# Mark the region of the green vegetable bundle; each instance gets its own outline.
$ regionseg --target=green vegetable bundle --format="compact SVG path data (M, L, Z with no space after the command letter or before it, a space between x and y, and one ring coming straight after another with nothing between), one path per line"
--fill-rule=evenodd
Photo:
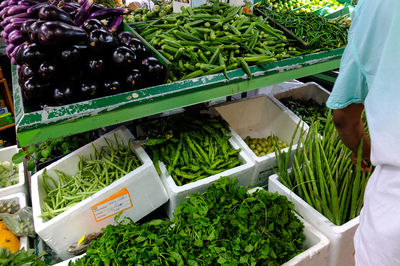
M13 164L12 162L6 161L0 161L0 189L6 187L14 185L18 183L19 182L18 165Z
M289 152L285 154L278 149L274 149L278 159L277 162L279 170L278 174L281 182L336 225L341 225L358 216L363 205L363 200L365 188L371 172L361 172L361 157L362 143L359 148L358 161L357 166L354 166L351 159L351 152L342 142L337 132L333 123L331 112L329 112L327 117L325 126L321 136L318 132L319 126L319 121L312 123L306 136L300 138L299 142L303 149L297 149L293 160L291 171L289 168L291 149L292 145L289 146Z
M292 97L287 97L289 98L285 98L278 100L287 107L298 116L302 120L308 124L308 125L312 125L313 121L319 120L319 124L314 126L318 126L318 133L322 133L325 127L325 122L330 109L325 106L326 105L322 105L312 99L308 100L300 99L296 99Z
M247 64L264 64L273 62L280 59L300 54L294 48L286 49L288 45L286 38L281 31L269 26L265 19L252 15L242 13L242 7L237 7L214 0L212 5L207 5L191 8L181 8L183 13L174 13L146 24L136 26L142 36L162 53L172 64L172 71L170 71L170 81L189 79L204 75L214 74L223 71L228 79L227 71L241 67L251 79L251 73Z
M22 265L39 266L43 266L48 265L43 261L41 259L45 254L46 253L42 253L38 258L35 254L35 250L34 249L30 249L26 251L23 249L15 253L11 253L10 251L5 248L0 248L0 265L6 265L13 266Z
M207 115L187 115L185 114L172 117L163 121L159 126L162 138L151 138L147 140L145 144L148 151L159 174L161 173L158 163L159 159L167 166L168 172L173 178L177 185L182 185L202 179L222 172L242 164L239 157L240 149L233 149L228 140L230 137L228 134L229 130L223 120L219 118L212 118Z
M333 49L346 46L347 42L348 31L348 27L341 27L340 25L314 13L303 13L305 12L298 13L290 11L281 14L267 8L261 8L257 9L260 10L280 24L290 30L308 44L309 49L320 49L322 50Z
M47 174L46 169L42 173L42 184L47 194L43 201L42 212L41 217L49 220L89 197L140 166L142 163L132 150L130 140L127 147L122 143L118 142L116 135L114 135L116 147L106 139L107 147L103 146L99 151L93 145L94 155L88 160L80 159L78 166L78 173L73 176L69 176L61 171L55 170L59 180L57 181Z
M216 265L220 264L227 265L280 265L286 262L301 252L304 239L303 230L303 225L293 212L293 205L286 198L275 193L270 193L264 190L258 191L250 195L242 186L236 186L238 179L230 179L225 177L212 184L205 193L192 195L177 208L173 220L154 220L140 225L131 221L119 224L115 226L110 225L105 228L103 236L95 240L89 247L84 257L76 261L74 265Z

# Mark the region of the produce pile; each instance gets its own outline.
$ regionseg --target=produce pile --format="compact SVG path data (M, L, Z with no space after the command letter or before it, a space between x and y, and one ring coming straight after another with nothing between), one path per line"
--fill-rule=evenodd
M18 165L13 164L12 162L6 161L0 161L0 189L3 188L17 184L19 181Z
M298 9L298 11L305 12L311 12L323 7L326 6L333 10L336 10L343 7L345 5L335 0L265 0L265 5L273 7L276 12L283 13L294 9Z
M94 0L88 0L80 1L81 5L73 2L30 0L5 0L0 5L0 14L3 19L0 26L4 27L2 34L7 44L7 54L11 59L12 63L18 65L18 82L22 89L25 104L33 109L39 109L48 106L62 105L70 103L142 88L144 86L158 85L164 81L165 75L164 66L156 59L150 56L143 43L128 32L119 32L125 9L107 8L94 4Z
M242 14L242 7L235 7L219 1L213 1L212 5L207 5L191 8L181 8L183 13L173 13L145 24L135 26L143 37L163 54L172 64L169 81L175 81L193 78L204 75L214 74L223 71L228 79L226 71L241 67L251 79L251 75L248 65L270 63L283 58L301 54L294 47L290 47L286 38L281 31L269 26L267 20L254 15Z
M298 117L309 125L318 119L319 123L313 126L318 126L318 132L321 133L324 131L327 116L329 112L329 108L324 105L322 105L312 99L308 100L300 99L296 99L292 97L280 99L278 100L287 107L298 116Z
M276 149L277 163L279 170L278 174L281 182L336 225L341 225L358 216L363 205L363 200L365 188L372 171L368 172L361 171L361 156L362 144L360 145L358 153L358 161L357 166L354 166L351 159L351 152L342 142L336 130L333 122L331 113L329 112L327 117L325 126L322 133L318 133L318 120L312 123L306 136L302 135L299 139L299 143L303 148L297 149L293 160L290 159L292 145L287 153L282 153L280 149ZM293 161L292 165L288 164Z
M3 265L10 265L14 266L19 265L42 266L48 265L40 259L46 254L41 254L38 258L35 254L35 250L33 249L29 249L28 251L22 250L17 251L19 252L13 253L11 252L5 248L0 248L0 263Z
M256 155L260 157L274 152L274 148L276 144L281 149L288 147L288 145L284 142L280 140L277 136L268 136L268 138L252 138L248 135L244 140L245 142Z
M320 49L324 50L329 49L333 49L346 46L347 43L348 27L342 27L341 24L328 20L324 17L313 13L297 13L290 11L281 14L266 8L259 7L258 9L271 18L294 33L297 36L307 43L309 49Z
M104 229L104 234L93 242L88 248L85 256L68 265L98 265L102 264L117 265L233 265L280 265L286 262L301 252L304 240L303 225L293 212L293 205L284 197L261 190L249 195L242 186L234 186L239 182L235 179L222 178L211 185L205 193L189 195L187 200L181 203L175 211L173 220L154 220L141 224L126 220L115 226L109 225Z
M185 114L171 117L163 120L157 125L144 125L145 130L149 136L145 143L146 150L149 154L159 174L161 173L159 166L159 160L163 162L166 166L175 183L179 186L205 178L222 172L240 165L241 161L239 157L240 149L234 149L229 142L229 129L224 121L219 118L212 118L207 115L199 115L195 114L189 115Z
M173 9L172 2L162 1L161 1L155 5L154 6L151 10L147 8L139 8L130 13L125 15L124 18L124 22L130 23L139 22L144 22L155 19L164 17L165 16L172 13Z
M73 176L69 176L61 171L56 170L57 177L57 181L47 174L45 168L42 175L42 185L46 192L46 196L43 201L42 213L39 217L49 220L64 212L76 204L89 197L140 166L142 163L131 148L131 141L126 145L118 141L117 137L114 136L115 144L106 139L107 145L102 147L98 150L93 146L94 152L90 159L86 159L80 158L78 165L78 170L77 174Z

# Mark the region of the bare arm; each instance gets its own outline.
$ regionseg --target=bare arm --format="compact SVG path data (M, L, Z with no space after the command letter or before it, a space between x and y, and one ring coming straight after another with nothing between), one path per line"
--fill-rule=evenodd
M333 115L333 120L339 135L343 142L352 152L352 157L353 163L356 163L357 153L358 147L362 137L363 139L363 153L362 158L363 162L362 164L363 170L368 170L367 163L370 159L370 142L369 138L365 132L362 119L361 118L362 112L364 108L363 104L352 104L342 109L334 110Z

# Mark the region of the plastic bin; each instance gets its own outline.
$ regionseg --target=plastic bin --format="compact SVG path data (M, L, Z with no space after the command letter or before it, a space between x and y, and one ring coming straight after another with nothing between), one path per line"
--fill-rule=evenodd
M181 186L177 186L171 175L169 175L167 169L164 164L160 162L161 175L161 179L167 192L169 196L169 200L165 207L167 215L172 220L174 210L178 206L180 202L184 200L188 194L201 193L206 191L209 186L223 176L228 177L236 177L239 181L238 185L241 185L245 187L248 187L252 177L254 169L254 163L243 150L239 153L239 157L243 164L228 170L215 175L210 176L206 178L190 183ZM237 149L240 148L237 137L233 135L229 140L229 141L233 148Z
M291 201L295 204L295 209L307 222L311 223L314 227L320 231L329 239L331 243L329 259L329 266L345 266L354 265L354 251L353 238L359 223L359 217L357 217L340 226L335 225L324 216L312 207L302 199L282 184L277 175L274 175L269 178L269 185L268 190L272 192L276 192L287 197Z
M139 167L105 188L48 221L38 217L42 214L41 207L46 194L42 184L42 170L32 176L32 201L35 230L38 234L57 254L62 259L67 259L71 257L67 252L68 247L87 233L99 231L108 224L115 224L114 219L115 215L123 211L122 216L127 216L136 221L145 216L163 204L168 200L168 196L154 167L152 162L143 149L138 143L133 143L132 148L143 164ZM62 159L54 163L47 167L47 173L57 181L57 177L53 170L60 170L69 175L76 174L78 167L78 162L80 157L87 158L93 153L92 145L98 148L106 145L105 138L114 143L114 134L118 136L118 141L127 144L129 139L133 139L133 135L125 127L121 127L69 154Z
M23 208L27 206L26 195L25 193L20 192L14 194L2 197L0 197L0 200L4 200L17 199L19 204L20 208ZM21 237L19 238L20 242L20 249L24 248L26 250L30 248L29 243L28 237Z
M23 164L22 163L18 165L18 169L19 181L17 184L3 188L0 188L0 197L5 197L5 196L21 192L26 193L27 191L25 179L25 176ZM14 146L12 146L0 149L0 161L7 161L12 162L12 156L19 150L15 144Z
M255 169L249 186L264 186L268 184L268 177L275 172L273 168L277 166L275 152L259 157L253 152L243 140L247 136L255 138L266 138L271 135L275 135L285 142L289 145L299 120L294 117L284 110L282 106L278 104L266 96L261 96L253 98L241 100L220 105L215 107L215 111L221 115L229 124L232 129L232 134L239 143L240 148L242 148L255 164ZM297 142L300 135L299 129L292 150L297 148ZM304 130L308 130L308 126L304 123ZM281 150L287 152L288 148Z

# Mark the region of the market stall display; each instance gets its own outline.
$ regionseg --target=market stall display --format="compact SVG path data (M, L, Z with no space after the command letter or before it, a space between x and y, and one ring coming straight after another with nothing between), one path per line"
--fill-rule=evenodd
M295 10L298 12L312 12L324 7L328 7L332 10L336 10L344 7L344 1L330 0L266 0L265 5L273 7L277 12L283 13L291 10Z
M21 192L25 193L27 190L27 186L25 178L24 168L22 164L16 165L12 163L12 158L13 154L17 153L19 150L16 145L0 149L0 197L6 196Z

